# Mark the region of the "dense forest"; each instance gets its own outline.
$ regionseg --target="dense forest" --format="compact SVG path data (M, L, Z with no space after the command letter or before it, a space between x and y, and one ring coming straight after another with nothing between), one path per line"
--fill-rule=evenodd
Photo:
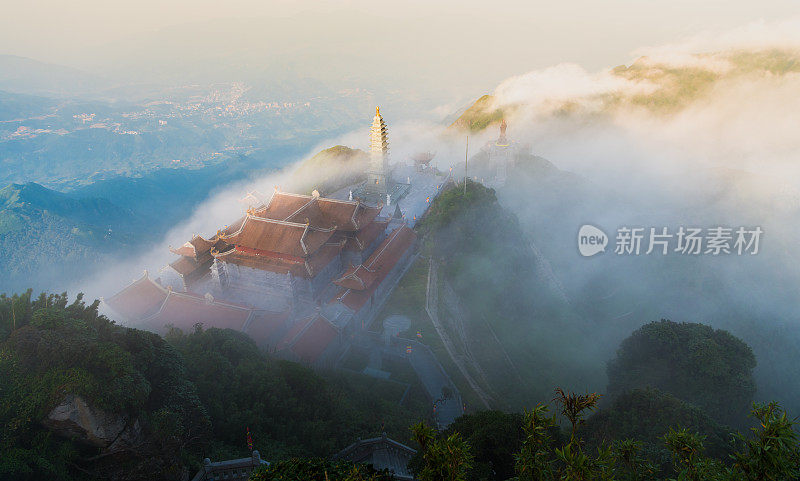
M554 391L552 402L536 404L520 413L481 410L461 417L444 432L436 433L419 412L384 399L379 388L358 376L338 373L317 373L301 365L271 358L242 333L196 326L193 332L170 331L166 337L117 325L97 312L98 302L87 305L80 295L70 304L65 294L32 296L28 293L0 298L0 392L0 479L182 479L193 471L203 457L240 457L244 450L244 433L249 427L258 448L273 465L253 473L253 479L390 479L390 474L324 459L355 439L382 430L420 449L412 465L420 480L675 479L799 479L800 452L794 423L776 403L752 404L752 371L755 361L748 347L730 334L698 324L661 321L644 325L621 344L617 357L609 363L608 402L601 407L601 394ZM725 421L741 426L746 435L733 429Z
M246 454L245 432L249 428L256 447L271 460L289 459L293 456L329 456L359 438L377 435L383 427L394 438L410 440L408 426L420 418L409 409L387 399L372 379L331 373L325 376L297 363L276 360L259 350L251 339L237 331L197 328L191 334L172 330L165 339L152 333L120 326L97 312L98 302L86 305L80 296L70 304L65 294L32 296L28 293L0 298L0 438L0 479L180 479L197 469L204 456L219 460Z

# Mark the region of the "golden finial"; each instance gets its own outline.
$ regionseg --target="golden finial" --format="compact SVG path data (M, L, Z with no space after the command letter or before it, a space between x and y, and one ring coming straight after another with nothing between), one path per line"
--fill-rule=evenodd
M380 116L379 106L376 106L376 116Z

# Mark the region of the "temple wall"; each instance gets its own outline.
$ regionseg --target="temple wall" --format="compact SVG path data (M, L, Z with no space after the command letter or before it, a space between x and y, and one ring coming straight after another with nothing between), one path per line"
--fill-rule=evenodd
M215 296L219 296L222 292L218 283L211 273L207 273L206 275L190 284L187 290L199 294L203 294L210 293Z
M232 301L240 302L257 307L277 311L292 309L295 299L295 295L291 275L262 270L230 263L221 262L216 260L213 270L217 272L217 277L223 296Z
M229 300L275 311L303 311L303 306L314 305L319 301L323 292L343 270L342 257L340 253L312 279L299 277L223 262L217 260L212 267L212 274L209 278L208 288L201 291L194 290L200 293L209 292Z
M166 266L158 272L158 279L163 287L171 287L174 292L186 292L187 287L182 276L170 266Z
M316 299L335 278L341 273L343 269L342 254L340 253L312 279L310 280L312 296Z

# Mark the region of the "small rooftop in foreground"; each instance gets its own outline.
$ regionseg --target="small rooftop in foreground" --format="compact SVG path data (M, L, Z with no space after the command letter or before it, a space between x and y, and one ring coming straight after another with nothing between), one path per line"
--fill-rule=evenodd
M414 480L413 473L408 469L408 464L417 451L387 437L385 432L380 437L358 440L335 455L333 459L341 459L359 463L371 464L378 470L387 469L394 473L394 479L408 481Z
M262 465L268 465L269 463L261 459L259 451L254 450L251 457L223 461L213 462L208 458L204 458L203 465L196 475L192 479L192 481L204 481L224 480L241 481L248 480L253 470Z

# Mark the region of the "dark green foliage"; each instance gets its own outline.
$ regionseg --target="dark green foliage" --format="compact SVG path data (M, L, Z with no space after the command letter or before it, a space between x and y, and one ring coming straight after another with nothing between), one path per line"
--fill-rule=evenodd
M261 467L253 472L250 477L250 481L379 481L388 481L394 478L387 472L379 472L369 466L355 464L345 461L331 461L324 458L293 458L283 461L275 462L268 466Z
M684 428L672 429L662 438L672 455L675 471L678 481L704 481L708 480L721 481L762 481L795 480L800 479L800 444L793 427L796 423L789 420L778 404L773 402L768 404L754 404L750 414L758 421L759 426L751 429L751 436L735 433L735 438L740 447L730 458L734 461L731 466L719 459L706 457L704 444L706 437L698 433Z
M519 452L515 458L515 469L521 481L541 481L551 479L553 475L550 451L553 447L553 438L551 434L556 427L555 418L547 415L548 410L547 406L539 404L530 411L525 411L522 425L523 443Z
M566 392L557 387L555 400L558 404L561 414L570 424L570 433L569 440L559 445L553 442L551 433L556 426L556 417L547 415L548 407L539 403L532 411L526 411L523 420L524 443L516 459L515 468L521 481L544 481L557 479L578 481L594 479L612 479L615 459L610 446L601 446L595 455L586 449L578 428L582 425L581 421L589 411L594 409L599 397L593 393L582 395Z
M706 436L707 453L719 459L725 459L732 451L729 430L719 425L700 409L682 401L671 395L654 389L637 389L617 397L611 405L599 411L587 420L584 437L588 445L596 447L622 439L636 439L640 444L639 453L664 470L669 466L670 457L663 443L662 436L673 426L682 426Z
M559 406L561 415L570 423L570 441L573 442L578 429L585 424L585 418L590 412L595 410L598 402L601 396L596 393L592 393L582 394L566 392L559 387L555 389L556 396L554 399Z
M409 408L398 405L400 394L387 395L387 385L353 374L330 373L325 378L300 364L274 360L259 350L251 339L237 331L199 328L189 334L171 331L168 342L155 334L122 327L97 314L98 301L87 307L80 297L69 305L66 294L31 297L31 290L21 295L0 296L0 422L4 428L0 440L0 477L69 479L91 473L106 477L175 479L205 455L218 459L240 457L245 448L245 432L249 426L257 447L272 460L301 455L329 456L358 438L376 435L382 425L394 439L410 440L407 427L415 417ZM114 454L59 436L39 424L69 394L80 397L91 409L141 424L144 439L130 452Z
M752 437L747 437L738 433L737 439L743 445L742 449L734 454L735 469L743 474L741 478L750 481L761 480L800 479L800 446L794 427L797 423L789 419L776 402L765 404L757 404L753 406L752 415L759 423L759 427L752 429Z
M719 422L740 427L745 419L755 391L752 371L756 364L755 358L750 348L743 342L726 331L695 323L676 323L666 319L643 326L622 342L615 359L610 362L607 369L609 381L608 392L612 397L636 388L653 387L672 394L680 399L698 406Z
M80 294L69 306L66 295L43 295L33 300L29 291L21 296L0 297L0 321L4 334L0 349L0 421L3 427L0 443L0 474L17 479L67 479L92 474L105 477L178 479L185 471L183 456L198 456L198 444L208 436L208 420L192 385L186 381L182 363L176 352L158 335L117 326L97 312L98 301L86 307ZM131 451L105 452L62 438L40 426L51 410L69 395L77 395L96 411L138 422L142 429L142 438Z
M422 460L419 467L415 471L415 477L421 481L464 481L468 479L467 474L472 467L474 458L471 447L458 432L442 436L437 436L434 429L424 423L420 422L411 427L414 439L419 446Z
M684 480L699 481L703 467L701 460L701 455L704 449L704 442L705 436L693 432L686 428L674 429L671 428L667 434L665 434L663 439L665 444L672 455L675 468L679 475L679 480Z
M516 468L519 481L534 480L617 480L624 481L665 479L683 481L787 480L800 479L800 447L794 425L775 402L765 405L754 405L751 412L761 426L753 429L751 436L735 435L739 448L733 455L707 456L705 444L708 437L690 428L675 426L669 428L658 440L670 455L671 469L661 470L647 461L642 452L643 444L640 439L618 438L611 440L611 444L600 444L593 455L588 442L584 447L584 439L580 432L560 448L552 442L547 430L555 426L555 418L547 416L547 406L540 405L525 414L523 421L524 443L516 458ZM642 416L641 425L647 422L648 411L638 412L632 410L621 416Z
M408 440L407 427L415 416L407 409L398 405L397 401L383 396L383 392L366 383L371 381L358 376L327 372L325 377L300 364L275 360L259 350L254 341L244 334L233 330L209 329L203 330L199 325L194 332L186 334L174 329L167 336L168 341L183 355L187 368L187 376L197 387L197 391L211 418L215 443L210 456L214 459L227 456L240 456L244 447L245 433L249 426L256 447L267 460L281 459L293 456L329 456L361 437L377 435L382 424L391 437L401 440Z
M620 480L631 481L636 481L653 478L656 470L655 466L645 460L641 455L642 443L631 439L622 439L612 443L611 458L615 468L615 473Z
M497 411L480 411L476 413L460 417L439 436L447 437L455 433L460 433L463 438L470 446L475 459L466 479L473 480L492 480L503 481L513 476L514 455L520 450L523 438L521 428L522 416L518 414L510 414Z
M465 196L463 190L455 187L444 192L437 198L425 216L419 223L419 230L422 234L437 238L446 237L437 232L446 227L458 228L458 233L469 236L476 227L467 220L478 221L483 221L487 220L485 213L486 209L491 209L492 213L497 214L500 208L496 203L497 199L494 190L486 187L481 184L469 181ZM452 248L460 247L463 251L466 245L459 245L459 235L447 236L449 242L445 245L437 246L437 254L449 253ZM466 214L470 214L474 217L468 219L463 219ZM459 219L459 225L453 225L453 221ZM465 243L466 239L460 242Z

